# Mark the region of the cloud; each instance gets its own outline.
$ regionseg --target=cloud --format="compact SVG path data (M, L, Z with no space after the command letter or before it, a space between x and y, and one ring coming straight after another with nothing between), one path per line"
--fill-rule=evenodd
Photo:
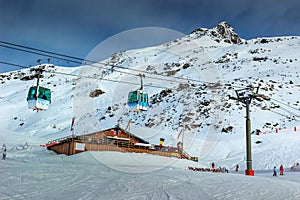
M279 1L269 0L254 0L250 1L244 0L229 0L225 1L221 0L210 1L186 0L166 0L162 1L142 0L91 0L87 1L75 0L64 0L42 1L38 0L24 1L14 1L0 0L0 39L58 52L71 54L76 56L85 57L100 42L118 33L135 28L146 27L159 27L171 29L188 34L194 29L200 27L205 27L210 28L222 21L228 21L240 36L246 39L254 38L260 36L293 35L299 35L300 29L298 25L300 21L300 13L298 9L300 6L300 1L296 0Z

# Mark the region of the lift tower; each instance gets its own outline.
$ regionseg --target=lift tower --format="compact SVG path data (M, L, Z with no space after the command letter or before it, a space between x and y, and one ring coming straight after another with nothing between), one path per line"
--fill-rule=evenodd
M240 89L235 91L237 96L238 101L239 101L245 104L246 106L246 157L246 162L247 168L245 171L245 175L254 176L254 171L252 168L252 162L251 143L251 129L250 112L250 108L251 100L257 95L259 87L246 87L248 88Z

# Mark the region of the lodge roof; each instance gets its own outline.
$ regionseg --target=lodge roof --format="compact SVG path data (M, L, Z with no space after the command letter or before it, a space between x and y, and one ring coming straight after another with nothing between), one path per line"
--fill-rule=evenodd
M96 133L101 132L109 131L113 129L118 129L120 130L124 133L132 137L139 139L142 143L149 144L149 142L133 134L128 131L124 131L126 130L122 128L118 125L117 125L113 128L111 128L103 130L97 132L91 133L84 135L80 135L83 136L87 136L92 135Z
M126 134L127 135L131 136L129 137L137 138L140 142L141 143L149 144L149 142L133 134L128 131L124 131L126 130L122 128L117 125L115 127L99 131L95 132L82 135L76 135L75 138L83 137L86 136L90 136L96 133L107 132L105 131L115 130L119 131L119 130ZM48 143L55 144L55 145L59 143L56 142L63 142L63 141L65 142L70 140L71 138L72 140L72 136L66 136L68 137L60 138L56 139L48 142Z

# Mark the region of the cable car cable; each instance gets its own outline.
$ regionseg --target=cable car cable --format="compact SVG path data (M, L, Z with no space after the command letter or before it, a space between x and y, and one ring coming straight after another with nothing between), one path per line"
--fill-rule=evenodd
M55 57L58 56L70 58L77 60L83 61L87 61L94 64L98 64L106 66L116 67L117 68L129 70L139 72L153 75L157 76L157 75L178 80L178 79L196 82L206 83L208 84L212 84L211 82L195 80L193 79L178 77L170 77L166 75L148 72L143 70L132 69L121 66L104 63L88 60L63 54L53 52L39 49L26 46L22 45L15 44L3 41L0 41L0 43L2 43L7 44L5 45L0 45L1 46L5 48L8 48L16 50L39 55L47 57L49 57L57 59L75 63L80 64L85 64L87 63L84 63L76 61L58 57ZM15 48L18 47L19 47L27 49L34 50L32 51L24 50L25 49ZM96 66L89 64L86 64L95 68ZM98 67L96 68L102 68L109 69L111 68L99 67ZM43 52L44 53L33 52L35 51L37 51ZM56 55L56 56L48 55L46 54L51 54ZM16 47L12 47L8 46L6 45L10 45L12 46L16 46ZM131 75L136 75L134 74L128 73ZM121 71L123 72L121 73L127 73L125 72ZM156 79L158 78L154 78L152 79Z
M289 105L276 99L270 97L271 100L272 98L272 100L284 105L290 108L295 110L300 111L300 109Z
M105 66L109 65L107 63L103 63L90 60L88 60L80 58L67 55L53 52L39 49L26 46L22 45L15 44L3 41L0 41L0 43L3 43L8 45L15 46L41 52L49 54L57 55L63 57L71 58L77 60L83 61L87 61L94 64L100 64ZM158 75L169 78L179 79L193 81L200 81L198 80L189 79L178 77L170 77L166 75L153 73L142 70L132 69L121 66L115 65L110 64L109 66L118 68L123 69L125 69L133 71L145 73L153 75ZM0 46L17 50L22 51L22 49L9 47L10 46L1 45ZM61 59L70 62L74 62L78 64L84 64L81 62L69 60L63 59ZM30 51L26 51L24 52L33 53L34 55L34 52ZM40 55L48 57L46 56L48 55L42 54L37 54ZM202 82L209 83L211 82L202 81ZM53 58L60 59L56 57L55 57L51 57ZM108 69L110 68L105 68ZM49 57L51 56L47 56Z
M41 53L31 51L18 48L14 47L10 47L5 45L1 45L0 43L0 46L7 48L8 48L25 52L33 54L35 54L48 57L53 58L60 60L65 60L63 61L71 62L79 64L83 64L80 62L71 60L54 56L48 55ZM127 72L116 70L114 68L114 71L118 71L117 72L126 74L136 76L136 74L134 74ZM171 81L172 80L161 79L163 78L147 77L149 78L159 80L167 81ZM87 65L92 67L96 67L96 66L91 64L87 64ZM111 70L111 68L99 67L96 68L104 68L110 70ZM186 80L186 79L178 77L174 77L172 78L177 78L181 79ZM125 69L130 70L132 69L126 68L122 68ZM100 64L105 65L101 63L96 63L96 64ZM109 65L112 66L112 67L117 65ZM161 74L157 74L155 75L159 75ZM173 77L169 77L167 78L171 78ZM148 73L150 72L145 72ZM160 75L163 76L165 75Z
M103 78L90 77L90 76L79 75L71 74L63 72L53 71L44 70L44 72L48 73L64 75L73 76L75 77L86 78L98 80L100 79L101 80L113 82L120 83L124 83L134 85L138 85L140 84L136 83L125 81L114 80ZM11 63L0 61L1 64L4 64L13 66L18 67L24 69L30 69L30 67L28 67ZM163 87L152 85L147 84L143 86L157 88L162 89L166 89L166 87Z

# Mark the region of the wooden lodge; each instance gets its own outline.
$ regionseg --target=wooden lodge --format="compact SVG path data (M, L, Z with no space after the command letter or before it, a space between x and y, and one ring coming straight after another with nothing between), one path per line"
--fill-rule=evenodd
M194 160L194 157L189 156L186 152L183 151L179 144L177 147L172 147L160 145L152 145L148 142L141 138L136 136L129 132L123 129L118 126L116 127L101 131L85 135L75 136L71 136L51 141L46 145L48 149L53 151L59 154L71 155L79 153L86 151L114 151L125 152L146 153L169 157L186 158L184 159Z

